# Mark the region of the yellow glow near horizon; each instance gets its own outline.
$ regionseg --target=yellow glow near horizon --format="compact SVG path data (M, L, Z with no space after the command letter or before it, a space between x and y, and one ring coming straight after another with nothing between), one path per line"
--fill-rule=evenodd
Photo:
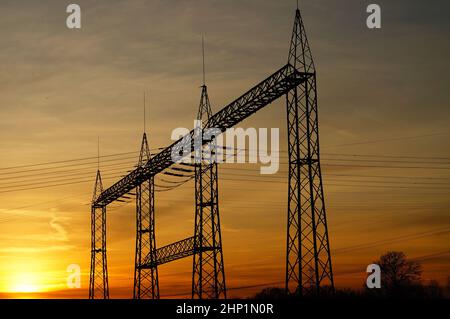
M34 256L28 256L22 252L20 260L7 264L0 265L0 294L6 295L10 294L16 297L22 295L26 298L31 298L34 294L46 293L54 291L63 290L67 288L67 281L66 262L56 263L48 263L40 261ZM48 256L52 256L53 252L47 254L42 252L39 256L43 259L48 258ZM15 253L11 253L8 259L13 260L16 255Z
M9 283L7 288L7 292L16 293L27 293L42 292L46 289L42 289L42 285L40 283L41 279L38 275L30 273L19 273L12 276Z

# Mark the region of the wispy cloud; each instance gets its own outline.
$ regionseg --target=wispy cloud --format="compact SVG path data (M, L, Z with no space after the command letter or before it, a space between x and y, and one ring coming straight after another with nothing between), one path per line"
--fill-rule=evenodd
M59 241L68 241L68 233L66 229L62 226L61 221L66 220L67 220L67 218L57 217L58 216L54 213L49 223L51 228L55 231L50 235L50 236L52 240Z

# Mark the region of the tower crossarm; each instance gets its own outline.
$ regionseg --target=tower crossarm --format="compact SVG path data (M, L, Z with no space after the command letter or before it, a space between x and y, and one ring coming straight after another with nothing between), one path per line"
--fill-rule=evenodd
M223 132L227 129L232 127L271 103L308 79L315 74L309 73L301 72L294 68L291 64L287 64L257 85L210 117L204 128L218 128ZM105 206L129 192L146 180L174 164L172 158L172 154L179 154L182 149L189 149L189 145L185 145L183 138L181 138L150 159L145 165L134 170L107 189L103 191L99 197L95 201L94 206ZM194 129L190 133L190 147L193 148L194 138ZM208 142L204 140L204 145Z
M143 268L150 268L173 261L190 256L194 255L194 247L195 237L193 236L162 247L156 250L156 260L153 260L152 256L150 255L145 258L145 262L140 266Z

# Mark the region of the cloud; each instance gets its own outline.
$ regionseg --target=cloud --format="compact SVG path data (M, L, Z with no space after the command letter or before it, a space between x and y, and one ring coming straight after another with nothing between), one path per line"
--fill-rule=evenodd
M60 222L63 220L68 219L66 218L57 217L54 213L49 223L51 228L55 231L51 235L51 240L60 241L68 241L68 233L65 228L64 228Z

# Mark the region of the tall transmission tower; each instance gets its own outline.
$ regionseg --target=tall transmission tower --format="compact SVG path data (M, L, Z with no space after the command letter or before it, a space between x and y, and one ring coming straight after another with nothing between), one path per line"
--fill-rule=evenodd
M109 299L108 273L107 270L106 242L106 205L97 205L96 202L98 198L103 191L103 187L102 182L99 164L99 160L100 156L98 154L98 167L91 207L91 257L90 274L89 295L89 299Z
M297 7L288 59L288 63L300 72L307 75L306 80L286 94L287 108L289 171L287 242L286 273L286 288L288 292L304 295L321 293L327 287L333 291L334 287L324 198L319 151L319 140L317 104L316 71L301 15Z
M195 215L194 238L193 272L192 277L192 298L207 299L213 299L226 298L226 294L225 277L219 211L218 192L218 170L216 158L216 143L213 136L208 137L203 134L202 139L208 138L211 142L196 150L195 162ZM197 118L198 121L205 123L210 119L212 113L205 80L204 41L202 37L203 63L203 82L200 103Z
M136 239L135 262L134 282L133 299L159 299L159 285L157 264L153 267L143 267L144 260L148 257L152 259L156 259L155 217L155 207L154 176L151 176L136 187ZM141 168L150 160L151 156L146 134L145 119L145 92L144 94L144 130L138 164L138 168Z

